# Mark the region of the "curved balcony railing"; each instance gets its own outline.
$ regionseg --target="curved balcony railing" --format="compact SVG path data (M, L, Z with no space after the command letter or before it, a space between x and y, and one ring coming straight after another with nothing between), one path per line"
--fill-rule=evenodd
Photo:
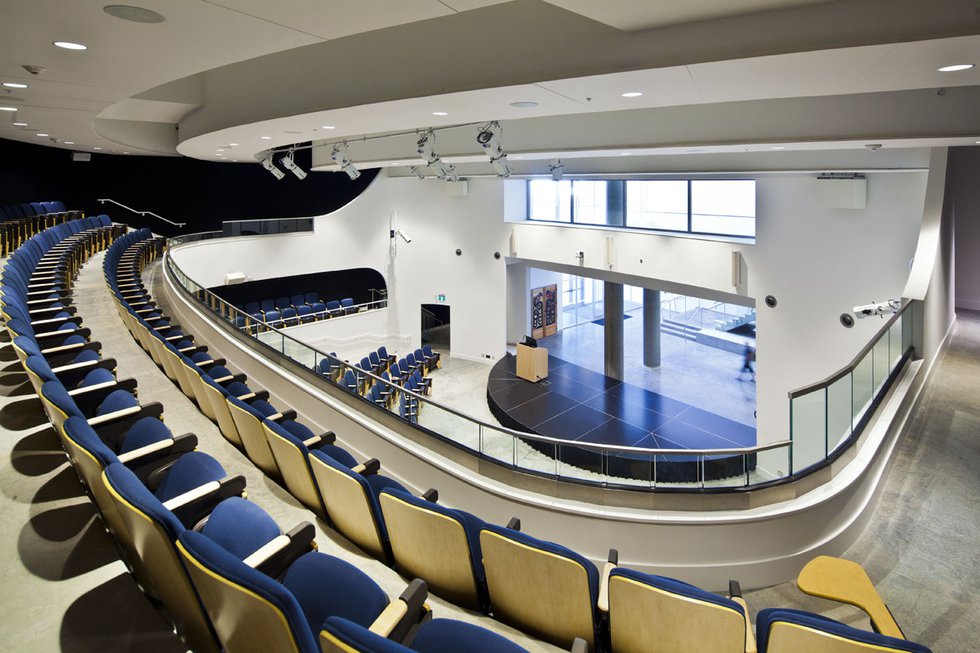
M297 368L325 379L363 402L366 413L373 409L393 414L420 431L479 457L522 472L571 482L623 489L692 492L745 490L787 482L829 462L834 455L853 442L911 350L871 374L878 392L850 414L853 420L832 449L829 434L839 425L824 420L819 427L803 424L803 406L814 413L821 398L826 402L832 395L835 409L839 384L844 378L861 392L853 393L851 407L864 398L864 357L821 383L797 391L792 395L794 432L789 439L743 448L715 449L668 449L579 443L511 429L482 421L418 393L412 392L291 336L288 331L259 322L189 278L174 261L169 249L188 242L221 237L220 231L171 238L163 265L176 286L214 316L221 326L291 361ZM356 376L358 388L378 383L390 402L381 405L345 388L343 378L349 370ZM822 442L828 443L821 456L811 461L802 459L796 449L802 449L799 439L804 434L823 433ZM905 307L861 353L879 364L878 340L892 337L892 325L907 312ZM377 302L364 306L364 310L382 309L385 304ZM911 330L903 319L899 339Z

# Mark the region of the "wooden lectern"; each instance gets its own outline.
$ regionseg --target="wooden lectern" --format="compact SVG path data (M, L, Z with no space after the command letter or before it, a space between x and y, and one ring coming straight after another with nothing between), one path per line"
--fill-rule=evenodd
M517 352L516 371L517 376L533 383L548 377L548 349L541 347L532 347L522 344L517 344L516 348Z

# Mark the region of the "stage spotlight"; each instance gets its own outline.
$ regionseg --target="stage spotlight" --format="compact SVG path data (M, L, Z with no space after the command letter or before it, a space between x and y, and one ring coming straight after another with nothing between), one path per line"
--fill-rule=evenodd
M450 181L458 181L459 179L452 164L448 164L440 159L435 150L435 135L433 129L429 129L421 134L417 142L417 152L434 172L438 178Z
M436 160L430 164L430 167L439 179L451 181L459 181L459 178L455 170L455 167L436 157Z
M283 179L286 174L274 164L271 156L269 156L262 160L261 159L261 164L263 168L264 168L276 177L277 181Z
M299 165L297 165L293 159L294 152L290 150L286 157L282 158L280 162L284 167L295 175L298 179L302 180L306 178L307 174Z
M553 160L549 165L549 171L551 175L553 181L559 181L562 179L564 172L564 166L561 160Z
M421 180L423 180L426 178L425 171L425 166L411 166L411 172Z
M493 121L481 127L477 137L477 141L488 155L492 166L498 177L505 178L511 176L511 171L507 162L507 158L502 149L502 129L498 121Z
M348 146L347 142L335 143L331 152L331 159L339 165L341 170L347 174L351 180L355 180L360 176L360 172L353 164L350 158Z
M503 154L494 159L491 159L491 165L498 177L505 178L509 177L511 175L511 171L507 162L507 155Z

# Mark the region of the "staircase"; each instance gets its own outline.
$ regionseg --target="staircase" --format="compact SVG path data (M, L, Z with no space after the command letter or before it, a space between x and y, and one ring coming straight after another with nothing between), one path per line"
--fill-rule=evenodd
M696 340L700 327L677 321L664 318L661 322L661 332L664 334L674 335L690 341Z
M716 323L715 329L721 331L729 332L756 319L756 312L753 307L741 315L732 316L726 320L717 320Z

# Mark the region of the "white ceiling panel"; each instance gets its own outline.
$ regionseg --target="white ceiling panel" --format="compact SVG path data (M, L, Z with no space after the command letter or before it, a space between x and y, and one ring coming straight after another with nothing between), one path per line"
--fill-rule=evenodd
M828 0L685 0L681 2L674 0L621 0L614 2L598 2L594 0L545 0L551 4L625 31L634 31L670 25L797 6L823 3Z

